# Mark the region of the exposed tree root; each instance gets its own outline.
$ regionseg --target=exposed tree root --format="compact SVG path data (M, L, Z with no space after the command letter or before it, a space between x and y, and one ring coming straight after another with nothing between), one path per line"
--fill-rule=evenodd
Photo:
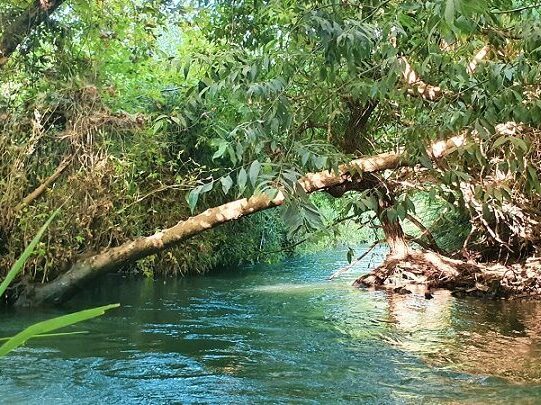
M428 295L431 289L443 288L451 290L455 296L472 295L496 298L537 297L541 296L541 258L532 258L521 265L505 266L497 264L488 265L453 259L431 251L410 251L404 255L389 255L382 264L371 272L362 276L355 281L354 285L358 287L367 287L389 289L399 293L410 293L414 287L423 286Z

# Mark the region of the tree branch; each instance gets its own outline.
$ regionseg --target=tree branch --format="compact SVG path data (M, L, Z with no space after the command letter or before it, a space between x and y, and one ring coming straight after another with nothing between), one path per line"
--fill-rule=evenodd
M370 253L380 242L379 240L375 242L364 252L364 253L352 262L346 266L336 271L330 276L329 275L328 280L332 280L338 276L348 271Z
M17 211L21 210L21 209L30 204L44 193L50 185L54 183L71 163L73 159L64 159L57 168L54 173L50 176L41 184L33 191L25 197L21 202L15 209Z
M263 210L282 205L287 197L279 190L273 198L264 193L241 199L210 208L199 214L180 221L175 225L151 235L128 241L119 246L107 249L102 252L75 262L70 269L51 282L40 286L31 286L18 298L16 305L23 306L45 304L59 304L70 298L84 283L98 276L113 270L123 265L160 252L205 231ZM354 160L347 164L339 166L338 172L324 171L317 173L310 173L301 178L298 183L308 193L327 190L346 183L355 189L362 178L361 174L376 172L412 164L404 152L397 153L386 153ZM428 155L438 159L452 153L463 140L461 136L431 145L428 149Z
M433 235L429 229L423 225L421 221L417 218L411 214L406 214L406 218L416 226L421 232L420 238L414 238L414 241L422 246L417 240L421 240L425 236L429 243L427 246L436 252L442 254L446 254L439 246Z
M0 42L0 69L5 65L12 54L17 48L28 36L34 29L38 26L64 2L64 0L35 0L31 5L10 24L4 30Z

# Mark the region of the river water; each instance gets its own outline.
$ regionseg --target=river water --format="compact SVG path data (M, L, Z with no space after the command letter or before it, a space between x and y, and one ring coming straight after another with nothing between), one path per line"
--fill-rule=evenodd
M332 281L325 280L334 271L346 265L344 251L330 251L288 260L280 264L250 266L199 277L165 280L106 278L62 309L0 313L0 335L10 335L33 322L81 308L119 302L123 306L99 318L71 328L89 334L37 339L0 361L0 403L50 404L145 403L481 403L541 403L541 303L456 299L441 291L431 301L415 295L390 295L350 287L353 278L379 260L383 252L376 252L343 277Z

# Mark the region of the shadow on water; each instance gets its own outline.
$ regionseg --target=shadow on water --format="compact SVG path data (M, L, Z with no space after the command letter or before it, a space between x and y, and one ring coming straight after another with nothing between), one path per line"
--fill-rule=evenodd
M63 310L0 313L1 334L9 334L34 321L46 318L55 313L112 302L122 302L122 309L71 329L88 330L89 334L60 339L38 339L0 362L0 403L135 403L250 403L254 402L281 403L358 402L389 403L478 403L541 402L541 303L456 299L440 290L431 301L415 295L393 295L354 289L350 284L358 273L368 269L370 257L342 278L330 282L325 280L332 272L345 265L345 251L332 251L288 260L280 264L250 266L202 277L158 280L109 277L79 296ZM384 252L379 250L371 260L378 261Z

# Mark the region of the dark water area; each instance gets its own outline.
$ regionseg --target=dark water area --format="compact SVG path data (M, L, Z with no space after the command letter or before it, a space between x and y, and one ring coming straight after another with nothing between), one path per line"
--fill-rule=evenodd
M380 259L381 250L338 280L326 281L329 275L346 264L344 251L330 251L287 260L279 264L250 266L200 277L159 280L108 277L61 309L5 312L0 314L0 336L9 336L33 322L87 307L120 302L122 307L96 319L69 329L90 333L63 337L35 339L22 348L0 360L0 403L48 404L245 403L515 403L541 404L541 303L453 298L441 290L429 301L418 295L394 295L351 288L352 279Z

